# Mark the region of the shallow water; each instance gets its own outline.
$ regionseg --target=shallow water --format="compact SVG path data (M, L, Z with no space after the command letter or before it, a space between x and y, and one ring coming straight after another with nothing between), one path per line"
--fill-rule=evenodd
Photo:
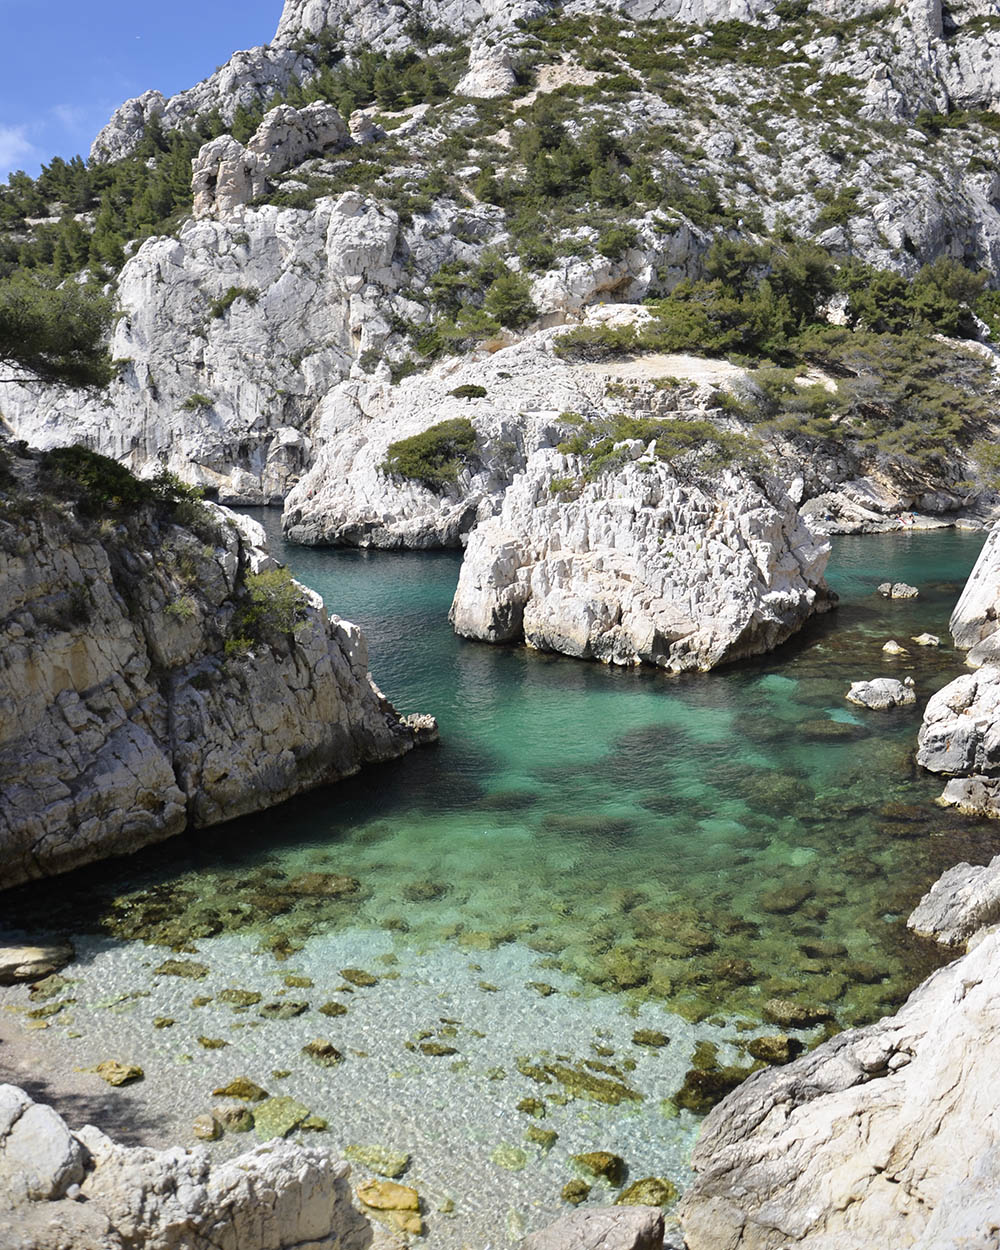
M985 862L1000 842L994 825L957 818L932 805L942 784L913 766L914 739L924 699L962 669L952 648L919 648L907 640L926 630L948 641L947 618L983 537L951 530L835 540L829 580L842 605L776 654L727 671L682 677L622 670L456 639L445 622L460 557L284 548L292 571L368 632L375 678L402 711L433 711L441 725L442 744L253 818L64 879L54 912L51 886L8 895L10 922L116 935L85 943L72 1019L73 1045L91 1062L124 1040L184 1116L206 1108L211 1082L244 1072L266 1086L273 1067L291 1068L287 1089L330 1120L336 1143L373 1139L414 1152L414 1174L429 1195L452 1193L457 1213L430 1219L436 1246L496 1244L557 1214L572 1151L609 1147L625 1153L634 1176L665 1175L682 1184L697 1117L672 1102L699 1038L721 1043L720 1061L749 1063L738 1044L768 1030L768 1000L791 1000L818 1030L868 1021L892 1009L942 956L905 932L906 913L943 868L961 859ZM541 1085L517 1066L590 1061L609 1048L616 1081L644 1096L610 1106L552 1079ZM228 984L309 1000L309 1012L284 1022L239 1019L213 995ZM873 714L843 701L852 679L913 675L918 709ZM204 984L151 975L162 955L126 938L185 943L212 969ZM551 1151L530 1145L525 1168L511 1172L492 1159L498 1145L520 1146L531 1123L560 1132ZM302 1061L298 1048L315 1035L331 1039L348 1057L330 1076ZM379 973L379 984L348 996L336 971L347 964ZM887 602L874 592L883 579L918 584L919 600ZM425 1056L417 1034L444 1029L455 1056ZM635 1027L661 1028L672 1041L657 1051L630 1042ZM515 1111L518 1100L535 1095L547 1102L544 1121ZM332 1020L314 1009L339 992L350 1012ZM139 992L122 1017L94 1001ZM880 647L891 636L910 648L907 657L885 659ZM205 1078L179 1096L182 1063ZM231 1043L207 1052L194 1039L207 1032ZM300 993L281 981L290 972L315 982ZM178 1020L168 1032L151 1029L160 1014ZM277 514L255 513L277 539Z

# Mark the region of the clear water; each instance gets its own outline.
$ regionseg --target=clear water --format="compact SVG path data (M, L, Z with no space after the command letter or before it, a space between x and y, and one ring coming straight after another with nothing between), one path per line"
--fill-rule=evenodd
M996 827L945 813L932 803L942 784L914 767L913 750L922 702L962 668L947 635L947 618L982 543L981 535L947 531L835 539L829 579L842 605L776 654L726 671L681 677L609 668L515 648L493 648L455 638L445 621L461 559L455 553L393 554L284 547L292 572L368 633L375 679L403 712L432 711L441 723L441 744L250 819L64 879L54 904L52 886L9 895L9 922L104 934L88 957L91 977L125 992L150 988L152 958L139 968L137 939L186 946L213 967L207 990L304 971L328 996L337 990L334 968L398 960L392 979L351 1001L350 1027L314 1016L259 1027L255 1040L194 1059L218 1076L267 1070L320 1026L368 1055L350 1131L376 1137L390 1105L397 1136L418 1144L428 1187L448 1190L442 1159L462 1140L466 1216L435 1234L441 1246L487 1235L506 1209L525 1210L528 1226L556 1213L571 1150L619 1145L639 1176L657 1172L679 1181L697 1120L686 1110L665 1121L658 1107L676 1091L698 1037L720 1042L723 1062L739 1061L741 1040L774 1029L767 1003L790 1000L817 1022L804 1039L891 1011L942 955L905 932L905 916L936 875L960 858L984 862L1000 844ZM646 1096L642 1107L554 1101L544 1124L559 1127L561 1144L515 1174L490 1161L505 1132L514 1144L530 1119L507 1127L517 1099L539 1091L516 1067L517 1058L564 1052L575 1062L598 1053L606 1034L609 1049L637 1057L628 1079ZM456 1060L416 1058L410 1098L389 1100L385 1085L420 1025L437 1028L442 1018L478 1021ZM168 1009L190 1031L208 1027L182 1017L189 995L160 977L136 1012L135 1049L170 1078L170 1047L150 1024ZM914 677L919 705L894 713L866 712L843 700L850 681L884 674ZM657 1061L629 1041L636 1025L664 1028L673 1040ZM344 1117L344 1103L305 1073L298 1080L319 1113ZM115 1034L78 1006L75 1027L99 1049ZM919 585L918 600L886 602L874 592L883 579ZM920 648L908 640L925 630L942 637L942 648ZM910 649L906 657L887 659L880 648L892 636ZM282 548L276 513L254 513ZM339 875L359 883L347 896L326 888ZM543 999L529 981L549 982L558 992Z

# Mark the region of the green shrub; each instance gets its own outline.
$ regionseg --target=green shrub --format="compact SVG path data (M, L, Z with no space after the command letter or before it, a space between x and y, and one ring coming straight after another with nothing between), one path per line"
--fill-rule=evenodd
M202 393L194 393L183 401L181 406L184 411L193 411L211 408L215 401L209 396Z
M612 226L601 235L597 243L597 249L600 254L610 259L616 260L621 259L628 250L635 245L638 233L635 227L629 226Z
M455 388L449 392L451 396L462 399L487 398L487 391L485 387L475 384L464 384Z
M129 514L147 505L167 506L177 522L191 526L195 510L207 517L199 502L202 496L200 489L188 485L164 470L151 479L140 479L119 462L79 445L43 451L39 460L42 487L49 492L72 500L81 514L92 517ZM185 508L190 515L181 515Z
M561 454L581 456L584 461L584 481L590 481L605 471L620 467L626 462L624 450L617 449L618 445L637 438L646 444L655 443L656 457L671 463L682 461L690 468L710 472L734 463L740 463L754 471L760 467L762 456L760 444L755 439L722 430L708 420L639 418L619 415L585 422L574 436L557 446Z
M435 425L417 435L390 444L387 450L387 458L381 467L384 473L421 482L430 489L439 490L457 481L459 469L476 455L476 438L474 428L468 418L455 418Z
M287 637L292 635L305 618L306 598L301 587L293 580L287 568L280 567L255 574L246 574L243 585L243 592L231 622L226 648L227 655L244 653L255 644L268 642L278 636Z
M538 313L531 297L529 280L523 275L508 271L499 274L493 281L486 293L483 302L483 310L503 327L514 329L522 328L534 320Z
M224 294L211 301L209 307L209 313L212 318L216 319L224 317L229 308L239 299L245 299L248 304L255 306L259 299L259 291L255 288L231 286Z

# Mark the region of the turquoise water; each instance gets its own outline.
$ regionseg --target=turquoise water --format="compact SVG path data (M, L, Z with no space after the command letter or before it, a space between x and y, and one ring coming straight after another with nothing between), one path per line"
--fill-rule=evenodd
M933 805L942 783L916 769L912 753L924 699L963 669L948 642L947 619L983 537L951 531L835 539L829 579L842 604L773 656L712 674L672 677L458 640L446 620L461 558L455 553L398 554L283 548L293 572L368 633L375 679L403 712L430 711L439 718L442 743L256 816L60 879L5 895L6 925L67 930L79 944L65 1010L35 1021L40 1062L84 1068L110 1055L144 1066L148 1081L120 1094L183 1142L214 1088L240 1074L299 1099L331 1122L324 1143L380 1142L413 1152L409 1181L426 1197L433 1246L498 1245L558 1215L574 1151L616 1149L637 1177L656 1174L684 1186L701 1103L689 1079L698 1062L747 1067L747 1039L791 1027L806 1041L891 1011L943 954L905 931L908 910L944 868L962 859L984 862L1000 848L997 825L957 817ZM919 705L893 713L870 713L843 700L850 681L885 674L914 677ZM222 991L235 986L307 1004L301 1014L280 1022L228 1005ZM206 977L193 983L154 973L165 952L144 943L167 944L206 964ZM332 1040L347 1058L330 1072L302 1059L301 1046L316 1037ZM874 593L881 580L907 580L921 588L918 600L889 602ZM374 972L378 986L353 989L338 974L343 966ZM636 1027L670 1034L660 1050L633 1042ZM941 648L919 648L909 640L925 630L941 636ZM908 647L907 656L887 660L881 646L891 637ZM553 1147L525 1135L538 1125L559 1135ZM258 512L279 551L278 515ZM229 1135L212 1150L233 1152L247 1144ZM8 991L10 1005L32 1009L23 991ZM319 1014L330 998L349 1010ZM590 1201L614 1196L602 1182ZM454 1198L455 1216L433 1212Z
M919 648L907 639L928 629L947 643L947 616L982 543L981 535L947 531L836 539L829 579L842 604L775 655L725 671L680 677L604 667L515 648L493 648L455 638L445 619L460 565L457 553L398 554L284 547L293 572L369 633L374 677L403 711L433 711L441 725L441 744L229 827L109 866L68 878L64 911L121 935L173 941L259 926L277 947L345 926L381 928L425 950L444 940L475 951L521 942L584 985L660 999L690 1019L758 1017L767 998L790 997L818 1008L842 1026L891 1010L939 956L905 932L904 916L941 869L961 858L985 859L996 841L992 827L942 812L931 804L941 784L914 767L912 753L920 710L873 714L843 701L849 681L885 674L913 676L921 702L961 668L951 647ZM361 886L350 898L322 897L300 878L315 871L352 875ZM915 601L885 601L874 590L885 579L913 581L922 591ZM889 661L880 649L889 636L909 645L909 655ZM277 515L257 513L280 549Z

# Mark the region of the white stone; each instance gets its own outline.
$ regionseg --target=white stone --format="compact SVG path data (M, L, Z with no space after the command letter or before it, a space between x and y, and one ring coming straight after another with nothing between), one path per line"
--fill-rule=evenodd
M913 688L895 679L885 678L877 678L871 681L861 681L852 683L845 697L850 702L871 709L882 710L914 704L917 700Z

